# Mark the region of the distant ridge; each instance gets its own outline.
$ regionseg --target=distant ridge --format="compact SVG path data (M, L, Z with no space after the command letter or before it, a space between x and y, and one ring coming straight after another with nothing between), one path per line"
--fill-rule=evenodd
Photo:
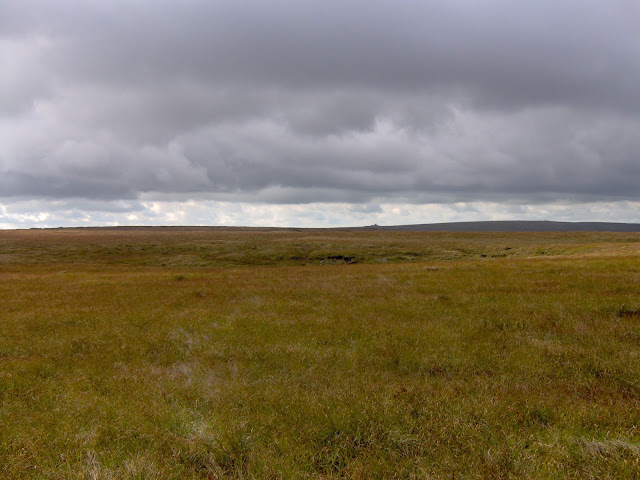
M444 231L467 232L491 232L495 231L514 232L634 232L640 232L640 224L603 222L567 222L545 221L478 221L474 222L460 222L407 225L385 226L371 225L364 229L413 231Z

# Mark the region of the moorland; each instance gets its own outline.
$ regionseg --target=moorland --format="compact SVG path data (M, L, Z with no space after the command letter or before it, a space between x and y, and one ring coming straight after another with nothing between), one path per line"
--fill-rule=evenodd
M89 228L0 231L0 477L10 479L322 478L327 479L640 478L640 234L597 232L403 232L399 231L208 228Z

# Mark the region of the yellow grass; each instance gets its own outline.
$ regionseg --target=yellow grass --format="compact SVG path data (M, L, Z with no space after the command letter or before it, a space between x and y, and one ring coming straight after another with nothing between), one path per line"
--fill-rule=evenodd
M0 235L0 474L5 478L634 478L640 477L640 235L599 233L473 234L307 230L157 229L2 231Z

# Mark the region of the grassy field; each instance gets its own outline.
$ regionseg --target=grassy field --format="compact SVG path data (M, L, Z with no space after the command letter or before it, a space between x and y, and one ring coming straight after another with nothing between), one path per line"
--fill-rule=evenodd
M4 479L339 478L421 479L540 478L599 479L640 478L640 234L576 233L440 233L316 230L178 229L174 228L0 231L0 477Z

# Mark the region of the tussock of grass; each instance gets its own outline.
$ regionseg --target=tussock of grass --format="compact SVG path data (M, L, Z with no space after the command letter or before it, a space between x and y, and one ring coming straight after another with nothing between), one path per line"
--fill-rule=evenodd
M352 232L242 232L147 232L141 230L119 237L83 232L4 232L0 248L14 252L0 267L0 362L0 470L4 478L637 478L640 474L640 361L640 325L638 321L640 266L633 235L589 235L459 234ZM189 249L217 258L215 266L161 266L157 263ZM106 248L131 252L114 258L103 256ZM480 257L484 252L505 250L508 256ZM332 262L308 260L313 257L344 256ZM395 260L379 263L380 252ZM344 261L345 255L358 258L358 264ZM431 252L413 258L406 252ZM555 249L553 256L534 254Z

